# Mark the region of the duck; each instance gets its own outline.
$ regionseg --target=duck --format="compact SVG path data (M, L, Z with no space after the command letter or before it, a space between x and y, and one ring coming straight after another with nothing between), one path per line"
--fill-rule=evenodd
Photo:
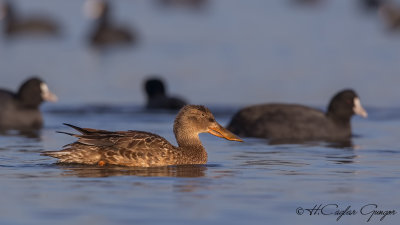
M4 89L0 89L0 129L5 130L13 129L20 130L40 129L43 125L43 121L39 106L45 101L55 102L58 100L57 96L50 91L47 84L38 77L32 77L23 82L17 93Z
M241 139L227 130L218 123L209 109L204 106L196 105L185 105L178 113L174 122L173 129L178 146L174 146L164 138L156 134L143 131L111 131L86 128L82 128L69 124L64 124L76 130L81 134L75 134L64 132L60 132L79 138L76 142L68 145L63 149L59 151L51 151L43 152L42 155L57 158L59 163L68 163L94 165L103 166L108 165L138 167L157 167L175 165L207 164L207 153L199 138L199 133L209 133L218 137L233 141L242 141Z
M116 25L112 23L111 16L111 6L108 2L101 0L88 0L85 5L85 10L91 18L95 19L95 24L89 36L89 40L92 45L97 46L103 46L119 44L134 44L137 40L137 33L126 27Z
M292 104L274 103L249 106L238 111L232 118L227 127L228 130L241 137L248 137L265 138L269 139L271 143L289 143L307 141L329 141L336 142L348 140L351 136L351 117L356 114L366 118L368 114L361 104L360 99L354 90L350 89L345 89L334 95L329 104L326 112L306 106L297 104Z
M183 106L187 105L187 102L181 98L172 96L168 96L166 92L166 88L164 82L161 78L154 77L152 78L146 79L144 83L144 89L146 93L147 97L147 101L146 108L149 109L159 109L174 110L178 110L182 108Z
M59 25L54 21L49 18L43 17L33 17L22 19L18 17L17 12L13 4L9 1L5 1L1 4L0 12L1 17L5 23L3 27L5 35L26 34L34 34L32 33L40 34L55 35L59 33Z

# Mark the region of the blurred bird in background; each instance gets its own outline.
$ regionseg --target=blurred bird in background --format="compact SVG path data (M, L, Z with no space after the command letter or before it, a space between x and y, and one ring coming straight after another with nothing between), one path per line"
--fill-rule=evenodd
M137 32L127 26L117 25L112 21L112 8L110 3L106 1L100 0L86 0L84 7L85 14L90 18L94 20L93 28L89 35L89 40L92 45L98 46L102 46L120 44L133 44L137 42Z
M0 89L0 129L3 130L12 129L21 130L40 129L43 125L43 121L41 113L39 109L40 105L45 101L55 102L58 100L57 96L50 91L46 83L37 77L32 77L24 81L16 93L4 89Z
M52 18L41 15L33 15L29 17L19 17L18 12L11 1L4 1L0 3L0 20L4 22L3 29L4 34L9 36L19 34L19 35L34 34L54 35L58 34L60 30L59 26Z
M148 79L144 81L144 87L147 97L147 103L146 107L149 109L161 109L174 110L178 110L188 103L186 103L186 101L178 97L171 97L167 95L166 90L164 83L162 79L157 77L153 77Z

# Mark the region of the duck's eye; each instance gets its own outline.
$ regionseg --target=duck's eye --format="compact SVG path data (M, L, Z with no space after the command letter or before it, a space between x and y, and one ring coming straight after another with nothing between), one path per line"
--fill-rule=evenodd
M202 112L201 116L205 117L205 114L203 113Z

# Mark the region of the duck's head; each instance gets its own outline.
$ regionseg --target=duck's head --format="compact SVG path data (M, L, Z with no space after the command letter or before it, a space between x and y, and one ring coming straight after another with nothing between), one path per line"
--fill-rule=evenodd
M203 106L193 105L186 105L181 109L176 118L174 124L174 132L177 136L178 145L181 138L182 139L189 139L194 136L198 137L198 133L209 133L218 137L224 138L228 140L242 142L242 140L238 137L220 125L215 119L213 115L208 108Z
M25 106L32 107L36 107L40 105L43 101L47 101L54 102L58 100L57 96L50 91L46 83L44 82L40 79L36 77L34 77L25 81L20 87L17 95L20 100Z
M365 109L362 107L360 99L356 93L355 91L349 89L341 91L334 96L331 101L328 108L328 114L337 118L341 118L348 119L355 114L364 117L365 119L368 115Z

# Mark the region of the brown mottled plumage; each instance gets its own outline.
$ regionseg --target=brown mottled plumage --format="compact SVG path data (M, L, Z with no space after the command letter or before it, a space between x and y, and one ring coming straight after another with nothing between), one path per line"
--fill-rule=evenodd
M64 124L78 130L81 134L68 134L79 138L77 142L67 145L65 149L60 151L52 151L44 152L43 155L59 158L59 162L66 163L97 164L101 166L107 164L116 165L146 167L174 165L195 164L205 164L207 161L207 154L197 134L207 132L219 137L235 141L243 141L228 131L215 121L214 116L205 106L187 105L181 109L176 118L174 124L174 131L178 145L178 147L174 146L161 136L143 131L118 131L116 132L77 127L69 124Z

